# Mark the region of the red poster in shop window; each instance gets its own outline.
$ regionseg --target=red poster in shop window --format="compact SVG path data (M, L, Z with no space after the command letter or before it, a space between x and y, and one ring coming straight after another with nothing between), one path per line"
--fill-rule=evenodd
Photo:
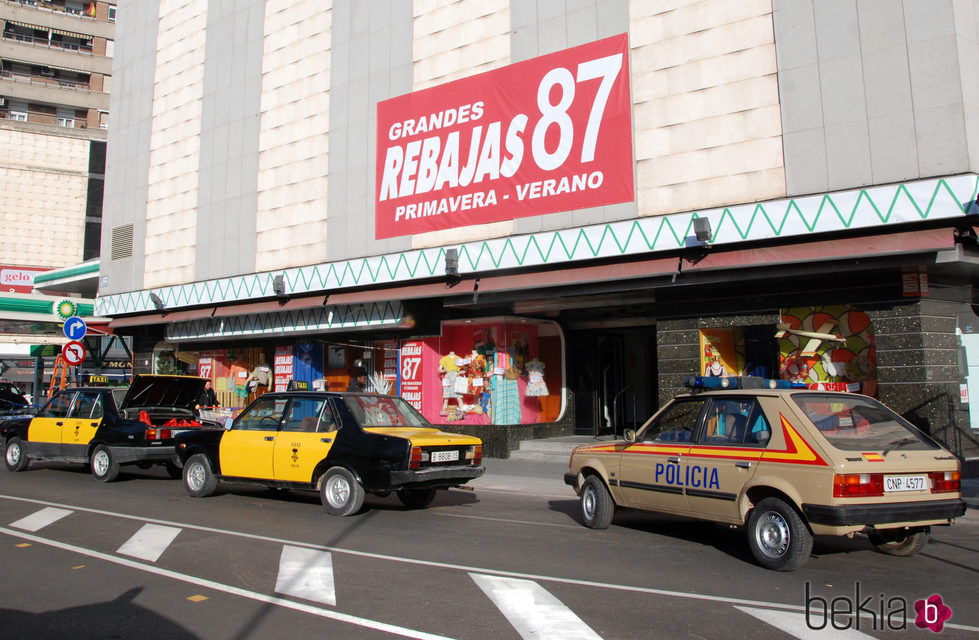
M420 412L422 409L422 396L423 362L424 345L423 341L404 341L401 346L400 355L401 397L408 402Z
M622 34L381 102L377 106L377 145L375 203L375 234L378 239L630 201L634 198L628 35Z

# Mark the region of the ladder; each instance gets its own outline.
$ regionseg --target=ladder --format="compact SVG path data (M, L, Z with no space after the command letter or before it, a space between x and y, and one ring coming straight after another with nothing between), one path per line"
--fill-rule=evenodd
M66 384L68 365L63 356L59 354L56 359L51 379L51 383L48 390L48 398L52 397L56 390L60 390L65 388Z

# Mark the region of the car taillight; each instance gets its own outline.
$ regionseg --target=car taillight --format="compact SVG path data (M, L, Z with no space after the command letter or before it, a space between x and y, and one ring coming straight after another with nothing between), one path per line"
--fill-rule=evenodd
M473 445L467 450L465 455L466 459L472 461L470 462L475 466L481 465L482 453L482 445Z
M833 497L879 496L883 495L883 474L839 474L834 476Z
M412 447L410 452L409 469L419 469L421 462L426 462L429 460L429 456L427 452L423 452L421 447Z
M148 440L161 440L170 439L172 433L170 429L147 428L145 432L145 438Z
M959 471L948 471L944 472L929 472L932 483L931 493L952 492L957 492L961 490L961 475Z

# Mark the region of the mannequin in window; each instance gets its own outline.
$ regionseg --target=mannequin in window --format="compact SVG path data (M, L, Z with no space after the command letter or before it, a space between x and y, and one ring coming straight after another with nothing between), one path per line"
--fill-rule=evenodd
M545 366L539 359L535 358L526 363L526 369L528 373L528 382L525 393L527 397L540 397L549 395L547 387L543 377L543 373Z
M724 377L728 375L725 367L715 356L706 368L706 375L710 377Z
M259 353L259 362L248 376L246 384L250 395L254 398L261 396L267 391L272 378L271 369L267 364L264 353Z
M439 360L439 372L442 376L442 388L443 406L440 415L444 416L448 415L448 403L450 399L455 399L458 408L461 411L463 407L461 395L455 392L455 384L460 372L459 357L453 349Z

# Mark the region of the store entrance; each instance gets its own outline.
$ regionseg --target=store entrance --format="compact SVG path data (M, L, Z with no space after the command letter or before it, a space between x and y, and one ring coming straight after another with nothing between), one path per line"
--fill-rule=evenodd
M625 429L635 427L651 414L650 403L656 403L655 328L643 328L634 329L579 331L571 333L569 359L573 373L571 377L574 400L575 435L621 435Z

